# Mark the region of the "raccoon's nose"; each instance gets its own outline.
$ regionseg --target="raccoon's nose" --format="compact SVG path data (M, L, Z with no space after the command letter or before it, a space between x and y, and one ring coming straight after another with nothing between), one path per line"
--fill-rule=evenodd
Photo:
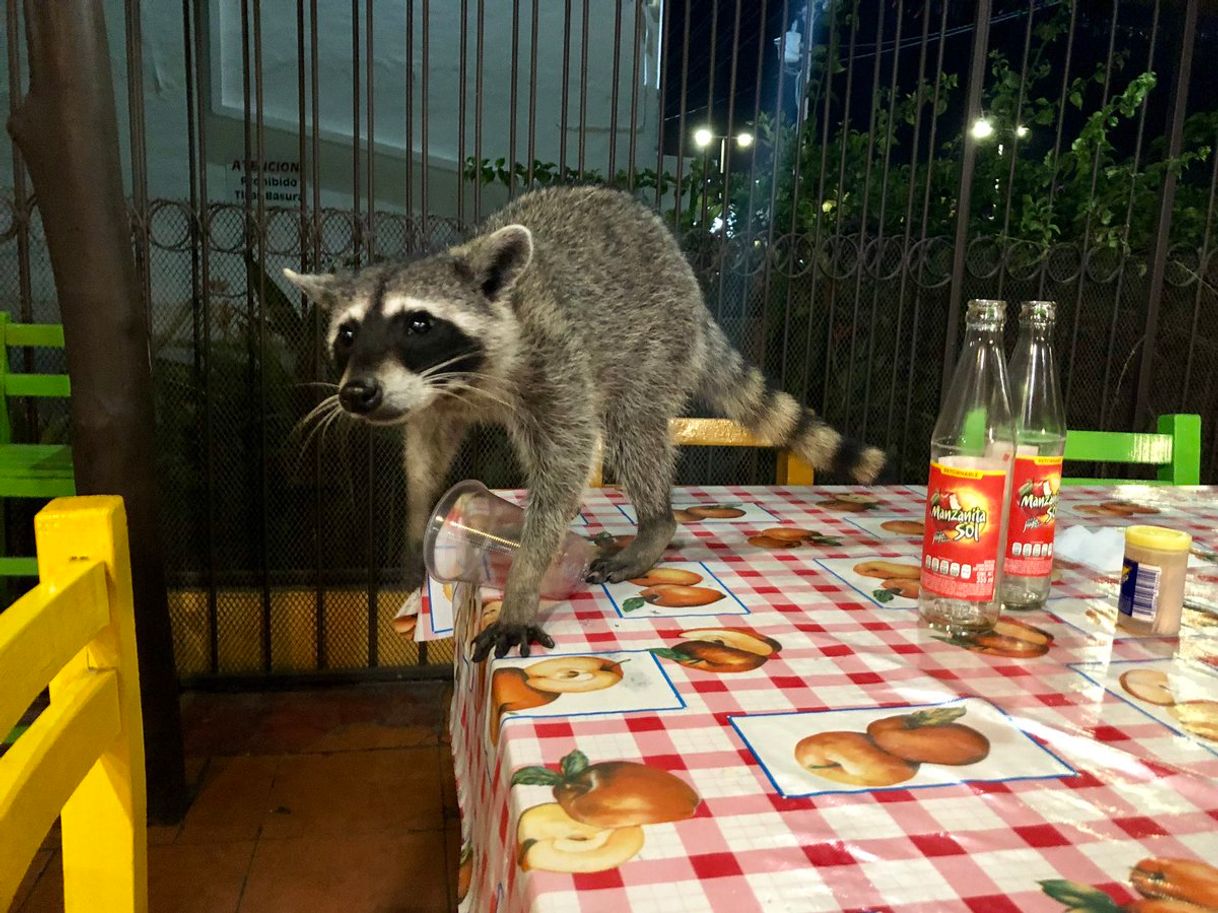
M374 410L381 403L383 396L382 390L377 380L369 378L353 380L343 385L339 392L339 399L341 404L347 411L357 414L366 414Z

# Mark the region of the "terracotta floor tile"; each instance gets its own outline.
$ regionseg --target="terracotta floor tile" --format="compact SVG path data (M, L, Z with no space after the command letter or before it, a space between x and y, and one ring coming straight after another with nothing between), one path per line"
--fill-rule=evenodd
M182 710L186 749L190 755L271 754L404 747L437 743L442 732L450 694L442 681L365 685L297 691L231 694L193 693L184 696Z
M35 854L28 867L22 882L18 887L10 908L17 911L33 891L36 884L52 857L53 851L40 848Z
M443 821L440 780L435 747L429 748L292 756L282 758L277 769L269 807L273 810L263 821L262 838L278 838L334 834L347 835L392 830L420 830L441 828Z
M236 913L255 846L253 840L243 842L194 845L152 846L149 850L149 913Z
M207 768L199 791L186 815L175 842L179 844L218 842L231 842L254 839L258 834L260 825L271 808L270 795L278 759L270 757L214 758Z
M450 913L446 871L439 858L445 848L443 831L322 838L317 836L280 840L261 840L256 848L239 913Z

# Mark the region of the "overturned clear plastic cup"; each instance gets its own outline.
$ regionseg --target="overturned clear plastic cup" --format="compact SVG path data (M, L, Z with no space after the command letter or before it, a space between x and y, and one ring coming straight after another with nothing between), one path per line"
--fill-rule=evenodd
M443 583L466 582L500 590L505 589L509 571L520 545L524 524L524 509L493 494L480 482L469 480L457 484L440 499L425 530L423 545L425 562L431 577ZM597 550L593 543L569 531L541 583L541 598L560 600L566 598L582 584Z

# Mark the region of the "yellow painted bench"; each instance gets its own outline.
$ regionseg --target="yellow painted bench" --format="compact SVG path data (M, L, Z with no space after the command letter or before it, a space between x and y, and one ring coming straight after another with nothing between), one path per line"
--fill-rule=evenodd
M49 683L51 703L0 758L0 908L8 909L32 857L57 816L61 819L65 913L147 913L146 801L143 744L126 518L122 502L117 496L67 497L50 502L37 516L35 526L40 582L0 615L0 732L8 732Z

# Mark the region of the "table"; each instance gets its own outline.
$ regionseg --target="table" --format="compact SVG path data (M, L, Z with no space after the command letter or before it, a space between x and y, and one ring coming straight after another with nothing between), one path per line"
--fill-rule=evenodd
M457 655L451 734L462 816L462 911L729 911L1116 911L1147 893L1218 903L1218 505L1218 489L1064 489L1058 523L1097 526L1151 521L1191 531L1204 566L1192 570L1181 638L1132 638L1114 627L1117 577L1061 560L1046 609L1006 616L994 635L948 640L919 625L915 599L924 488L718 488L677 490L673 502L684 522L653 580L587 589L549 610L544 624L557 643L553 651L476 666L469 661L468 642L497 609L492 596L456 592L456 621L435 621L452 608L435 586L420 630L455 628ZM621 491L590 492L575 528L607 544L633 531L633 512Z

